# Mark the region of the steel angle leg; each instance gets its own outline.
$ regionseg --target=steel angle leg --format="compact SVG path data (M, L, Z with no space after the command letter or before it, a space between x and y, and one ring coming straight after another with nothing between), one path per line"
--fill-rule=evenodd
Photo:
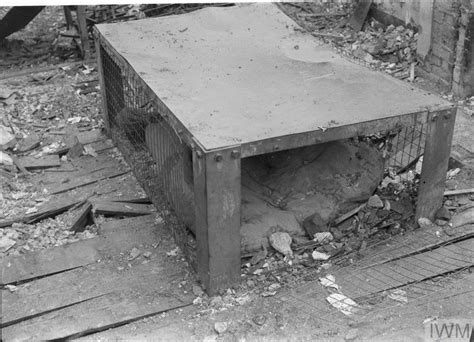
M240 147L222 150L206 153L199 151L193 152L193 164L195 195L195 209L197 252L197 269L199 277L208 294L212 295L221 289L225 289L237 284L240 280L240 235L241 201L241 154Z
M425 217L433 220L436 211L441 207L445 188L446 175L450 154L456 114L456 108L430 113L427 120L427 134L424 153L420 184L418 192L418 196L416 214L416 218Z

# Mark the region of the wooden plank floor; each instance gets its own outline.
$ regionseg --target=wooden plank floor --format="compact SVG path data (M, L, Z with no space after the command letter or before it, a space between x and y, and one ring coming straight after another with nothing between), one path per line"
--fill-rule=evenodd
M409 234L401 236L397 236L387 242L383 242L372 247L367 248L364 252L364 258L357 262L357 266L361 268L369 267L387 262L412 254L417 253L463 239L474 236L474 225L465 225L455 229L451 235L444 234L440 228L436 226L415 230Z
M185 278L186 268L176 259L167 258L166 252L174 248L171 237L164 227L154 224L155 215L149 215L129 219L109 221L102 225L102 236L94 241L95 252L90 255L99 258L79 268L34 280L24 285L19 285L17 291L2 290L3 316L2 314L3 336L4 340L19 339L40 340L64 338L96 331L123 324L150 315L192 304L192 295L184 293L177 285ZM131 260L128 252L134 247L152 252L146 263ZM55 263L60 264L61 259L55 259Z
M361 269L357 267L349 267L334 273L336 281L345 295L354 298L361 297L399 287L412 283L417 282L474 265L474 238L465 240L419 254L412 255L396 260Z
M43 206L47 209L60 207L62 211L83 200L87 200L99 210L94 216L105 214L117 217L101 221L98 236L63 246L40 250L26 254L5 257L0 262L2 274L1 285L13 284L17 287L12 291L5 287L1 291L2 306L0 325L3 340L50 340L81 336L128 323L152 315L192 304L192 293L187 293L178 285L185 279L190 281L187 267L180 258L170 258L165 254L176 247L169 232L162 225L156 224L157 217L136 180L125 165L104 153L95 158L84 155L67 165L31 177L33 182L48 189L52 197ZM79 136L83 144L103 143L104 138L96 130ZM137 217L116 219L127 215ZM7 226L12 223L4 220Z
M317 318L323 322L333 323L340 320L342 324L347 324L354 319L359 319L373 309L373 305L363 305L375 294L381 295L384 291L388 292L392 289L401 288L406 291L409 303L421 297L420 291L423 295L439 290L438 287L424 281L440 275L446 276L458 270L466 269L474 264L474 237L468 239L417 254L403 257L399 255L399 259L368 267L361 268L356 265L349 266L330 273L335 276L335 282L339 287L339 291L356 302L358 306L353 309L358 313L349 318L330 305L325 298L335 291L324 287L319 283L319 279L300 286L293 287L291 291L285 295L299 310Z

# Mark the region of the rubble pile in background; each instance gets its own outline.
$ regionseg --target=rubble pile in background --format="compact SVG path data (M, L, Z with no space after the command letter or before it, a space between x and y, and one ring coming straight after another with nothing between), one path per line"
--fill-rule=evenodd
M412 29L401 26L396 27L392 25L386 27L371 17L367 19L361 31L355 31L347 24L355 4L340 4L336 5L314 4L309 3L302 7L286 3L282 3L281 7L285 12L313 35L325 41L336 48L338 52L356 62L388 73L397 78L415 80L414 63L418 63L416 56L417 34Z

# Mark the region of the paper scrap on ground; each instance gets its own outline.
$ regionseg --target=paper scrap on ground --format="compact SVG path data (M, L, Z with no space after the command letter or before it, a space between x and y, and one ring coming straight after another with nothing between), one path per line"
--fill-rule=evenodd
M339 293L334 293L329 296L326 299L331 305L340 311L344 314L349 316L359 311L359 307L357 303L351 299L344 295Z
M335 278L333 275L329 274L328 273L325 277L319 278L319 282L320 282L322 286L337 289L335 290L339 291L339 287L335 282Z
M393 300L397 301L401 303L408 303L408 300L407 295L405 291L400 289L392 290L388 297L389 298Z

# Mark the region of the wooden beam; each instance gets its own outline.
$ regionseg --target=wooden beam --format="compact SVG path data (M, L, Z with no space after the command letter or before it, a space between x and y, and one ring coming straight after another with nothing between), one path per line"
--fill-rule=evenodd
M11 225L17 222L22 222L33 223L46 218L53 217L62 213L66 211L70 208L80 202L76 199L69 199L58 203L47 203L39 207L38 212L31 214L13 218L8 218L4 220L0 220L0 228L6 227Z
M158 232L155 222L155 215L148 215L135 218L110 221L103 223L100 227L100 236L93 238L72 243L68 245L45 249L30 253L18 256L8 256L0 260L0 267L2 272L1 285L23 281L61 272L94 263L105 255L113 256L143 244L152 243L158 240L157 236Z
M86 201L82 206L74 215L72 221L73 222L70 228L71 231L76 232L80 232L84 231L87 224L92 221L92 214L91 216L92 205L90 202Z
M19 163L27 170L36 170L62 166L58 155L45 155L40 158L36 158L29 156L22 157L18 159Z
M424 0L419 2L420 9L419 14L419 21L421 29L417 41L417 53L424 61L431 47L432 30L433 12L433 4L434 0Z
M349 20L348 25L353 28L353 30L357 32L361 30L365 22L368 13L371 6L372 2L371 0L361 0L355 9L353 14Z
M219 289L225 289L237 284L240 280L240 239L241 172L240 146L230 149L222 150L205 154L201 151L197 151L193 155L195 198L196 235L197 243L198 275L207 292L211 295L217 293Z
M55 184L47 187L51 194L57 194L68 191L91 184L95 183L101 180L111 178L117 177L128 173L128 171L121 171L114 168L109 168L104 170L98 171L78 177L67 183L61 184Z
M112 201L93 201L93 209L96 215L113 216L126 216L131 217L136 216L147 215L152 213L150 205L137 203L128 203Z
M427 126L427 132L422 169L421 178L418 193L416 218L425 217L433 220L436 212L442 204L448 165L456 115L456 109L454 109L430 113L428 117Z
M85 61L89 60L90 56L90 49L89 38L86 21L86 14L85 12L86 6L77 6L77 11L76 9L78 28L79 34L81 39L81 43L83 56L82 56Z
M444 196L451 196L467 194L474 193L474 188L470 188L466 189L462 189L452 190L448 190L444 192Z

